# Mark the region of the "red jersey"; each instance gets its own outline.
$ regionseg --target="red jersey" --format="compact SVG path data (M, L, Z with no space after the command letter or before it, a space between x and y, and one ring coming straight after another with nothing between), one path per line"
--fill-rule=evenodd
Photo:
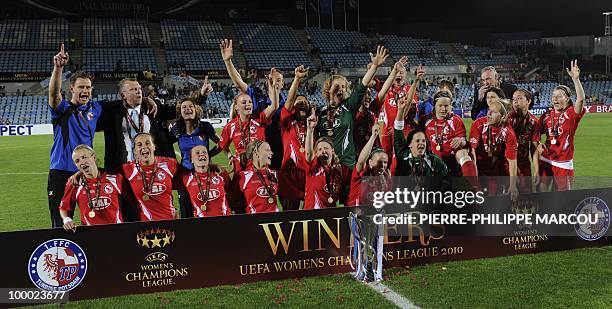
M123 172L131 187L140 210L140 220L145 221L168 220L175 218L175 209L173 205L172 182L177 170L177 162L174 158L156 157L154 164L148 166L144 166L135 162L128 162L122 166Z
M551 108L549 111L542 115L540 119L541 127L541 134L546 134L546 148L540 159L554 166L565 169L573 169L574 145L575 134L579 123L586 111L583 107L581 114L577 114L571 104L565 111L560 113ZM553 145L553 140L555 141Z
M119 205L119 200L122 190L122 176L100 172L99 178L89 179L85 178L87 188L83 183L75 186L69 181L66 185L64 195L59 208L70 213L74 210L76 203L80 211L81 221L83 225L90 225L107 224L122 223L123 221ZM96 199L97 193L100 196ZM89 194L86 193L89 189ZM90 205L90 199L92 204Z
M462 120L459 116L452 114L448 115L445 119L437 119L434 115L430 114L422 119L419 123L424 129L425 134L429 141L433 152L435 154L441 158L450 156L454 156L456 150L451 148L451 140L457 137L466 138L466 130ZM439 151L437 146L441 146Z
M228 181L228 177L227 173L220 173L216 172L210 173L201 173L194 172L190 173L186 173L182 175L182 182L189 194L193 207L194 213L194 217L223 216L231 215L231 211L228 206L228 202L226 196L225 186ZM202 197L207 195L206 202ZM197 176L200 180L198 184Z
M306 185L304 206L303 209L317 209L335 207L339 198L339 194L342 181L342 172L340 165L328 167L323 167L315 157L309 164L309 169L306 175Z
M346 205L347 206L360 206L364 205L373 206L373 200L374 202L373 193L375 191L391 191L392 187L392 180L390 176L372 176L366 175L369 168L367 166L363 168L361 172L357 172L357 169L354 169L351 176L350 190ZM367 177L368 182L363 178Z
M244 194L246 205L246 212L249 213L272 212L278 212L277 202L278 184L277 172L268 168L256 170L253 165L249 165L246 169L238 173L238 182L240 189Z
M219 143L219 147L223 150L228 151L230 146L230 142L232 142L236 150L236 154L239 155L245 152L247 146L251 141L256 140L265 141L265 127L270 124L270 120L266 118L265 113L261 112L256 120L250 118L244 122L240 122L240 117L235 117L224 126Z
M508 176L509 172L507 160L517 160L517 142L515 134L511 127L506 124L500 127L496 126L490 126L487 122L487 117L476 119L472 125L470 132L470 145L472 149L475 149L478 172L480 176Z
M395 86L392 86L387 93L384 98L383 118L384 124L383 134L387 134L387 128L392 128L398 111L396 100L396 96L401 97L406 96L410 89L410 84L405 84L398 89L395 89ZM418 101L418 97L415 91L412 104L416 104ZM389 135L393 136L393 130L391 130ZM409 118L408 114L411 114L407 112L406 118Z
M532 142L540 142L541 133L540 122L534 115L529 112L524 116L512 111L508 116L508 122L512 127L515 133L518 142L517 157L518 170L528 171L530 172L530 158L534 149L532 149ZM522 176L530 176L531 174L527 175L519 175Z
M296 120L290 111L288 111L286 107L281 108L280 121L281 133L283 144L283 159L281 168L287 168L289 163L292 166L296 166L305 171L307 167L305 153L306 120L300 121Z

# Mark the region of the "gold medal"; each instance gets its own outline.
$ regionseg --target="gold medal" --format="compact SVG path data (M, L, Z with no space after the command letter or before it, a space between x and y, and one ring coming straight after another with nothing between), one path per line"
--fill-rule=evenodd
M327 201L328 201L329 205L330 204L334 202L334 199L331 197L329 197Z
M206 211L207 207L206 203L202 204L200 208L201 208L202 211Z
M439 145L437 145L435 149L438 151L442 150L441 149L441 146Z
M88 214L88 215L90 218L94 218L96 215L94 211L92 209Z
M333 136L333 131L329 130L331 131L328 131L328 136L331 136L329 137Z
M304 147L300 147L299 151L302 153L306 150L305 149Z
M273 197L269 197L268 199L268 203L271 204L275 203L274 202L274 198Z
M556 145L557 141L557 140L553 138L551 141L552 146L553 145Z
M143 201L148 201L149 200L149 196L146 194L144 194L142 198Z

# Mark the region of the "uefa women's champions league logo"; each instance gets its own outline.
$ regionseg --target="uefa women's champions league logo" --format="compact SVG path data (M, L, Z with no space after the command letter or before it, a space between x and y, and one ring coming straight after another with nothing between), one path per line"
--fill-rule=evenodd
M74 242L64 239L52 239L43 243L36 248L30 257L28 264L28 270L29 276L34 285L42 290L53 291L69 291L77 287L83 280L87 271L88 262L84 250Z
M596 223L578 224L574 226L577 234L583 239L589 241L594 241L599 239L605 235L610 225L610 210L605 201L597 197L590 197L581 201L576 208L575 213L577 215L583 214L591 216L596 215L597 219Z

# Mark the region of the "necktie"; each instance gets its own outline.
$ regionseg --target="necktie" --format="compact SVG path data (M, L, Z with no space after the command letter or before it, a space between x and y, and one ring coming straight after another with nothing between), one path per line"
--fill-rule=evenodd
M139 128L143 124L139 123L139 115L136 109L132 109L131 114L131 118L133 123ZM131 134L132 137L134 137L139 133L134 126L130 126Z

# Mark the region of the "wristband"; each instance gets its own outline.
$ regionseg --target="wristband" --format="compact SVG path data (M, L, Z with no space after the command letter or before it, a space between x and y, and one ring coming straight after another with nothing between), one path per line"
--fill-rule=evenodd
M403 130L404 128L404 122L405 124L404 120L395 120L394 123L394 129L399 130Z
M73 221L72 218L68 217L66 217L63 219L63 223L66 224L69 222L72 222Z

